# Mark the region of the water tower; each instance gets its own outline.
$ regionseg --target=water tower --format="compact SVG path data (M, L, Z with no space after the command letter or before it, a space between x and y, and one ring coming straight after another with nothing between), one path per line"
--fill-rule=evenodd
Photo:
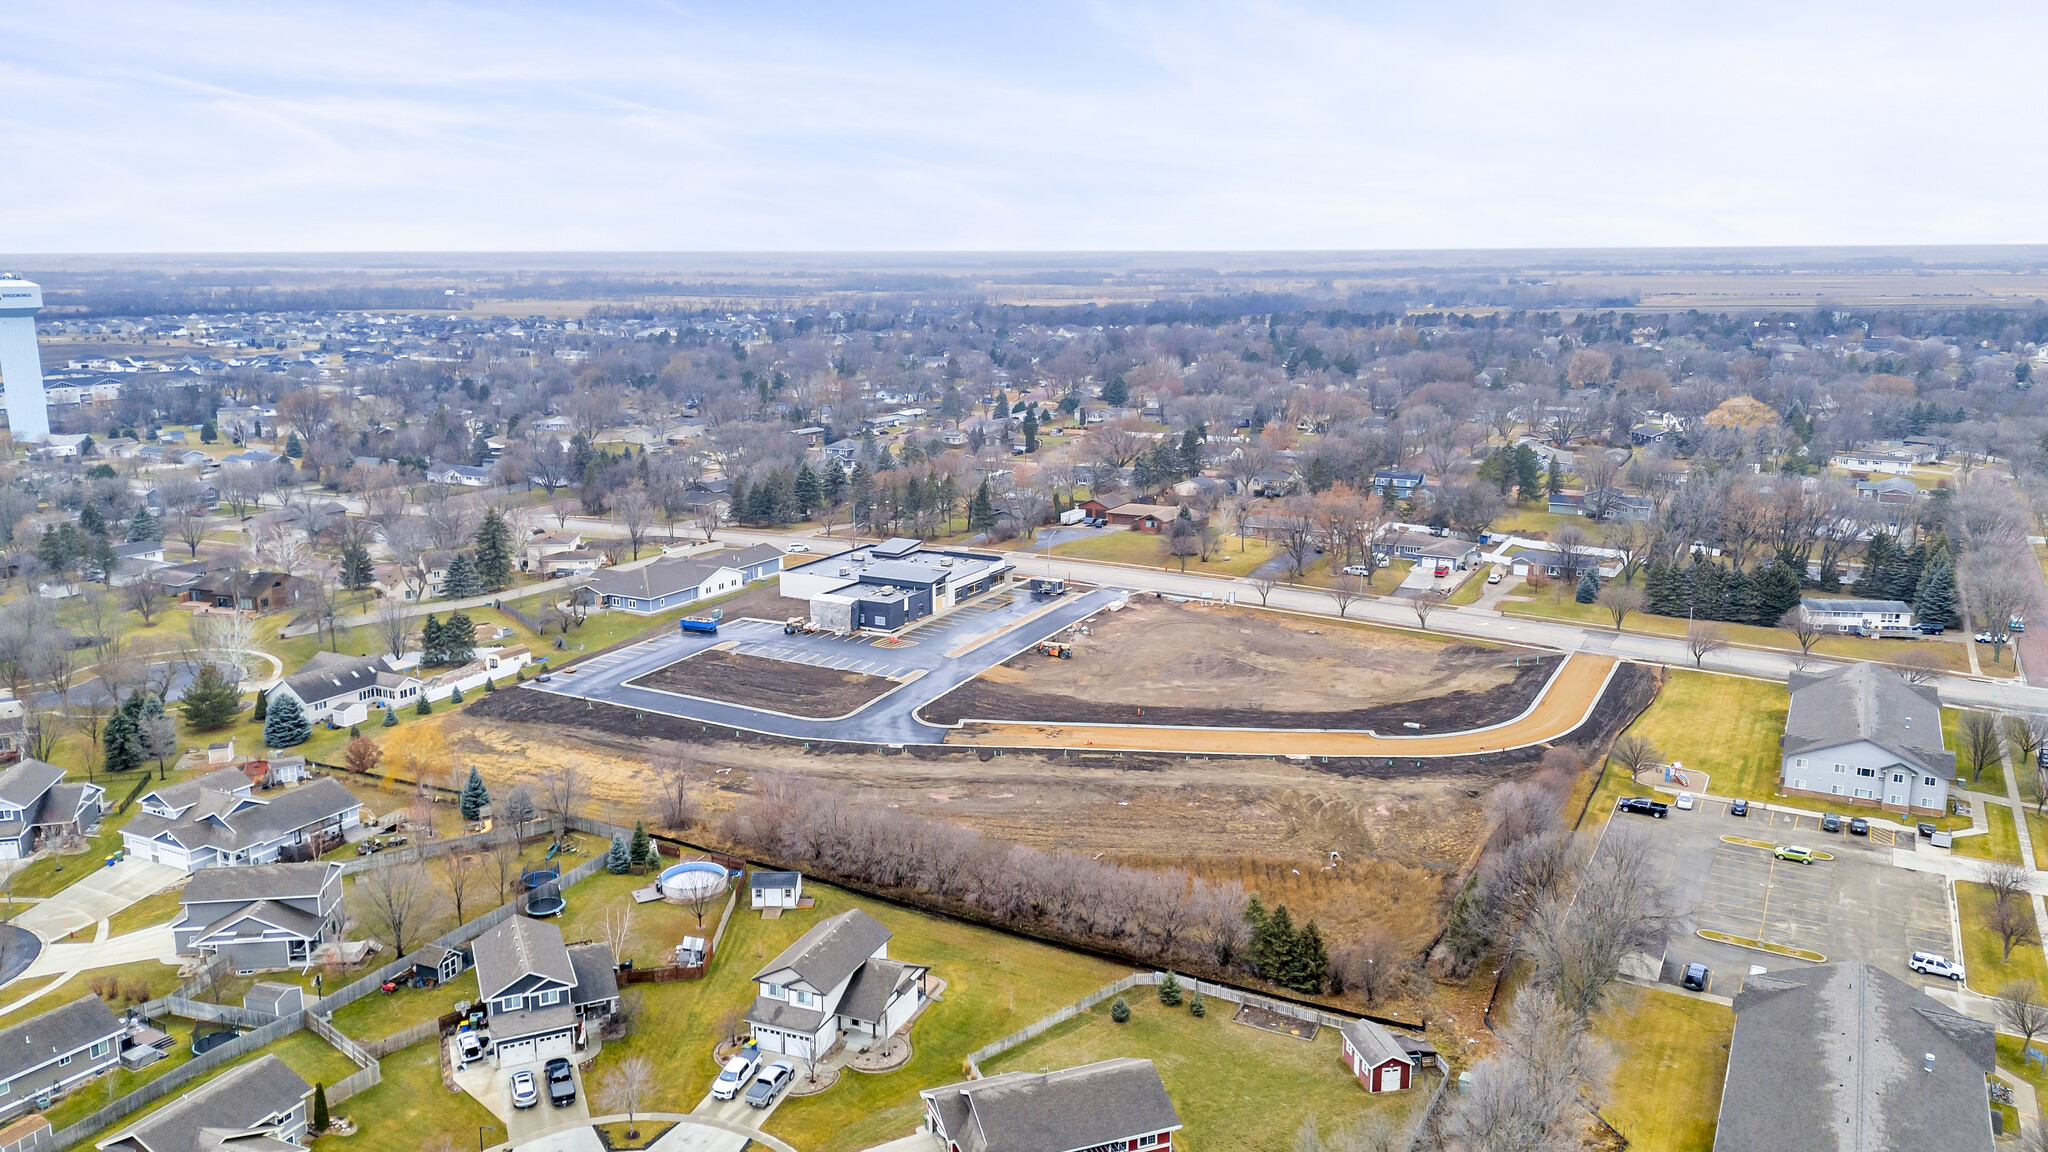
M13 438L18 442L43 439L49 435L47 406L35 329L35 316L42 304L41 287L25 280L0 279L0 385L4 385L5 408Z

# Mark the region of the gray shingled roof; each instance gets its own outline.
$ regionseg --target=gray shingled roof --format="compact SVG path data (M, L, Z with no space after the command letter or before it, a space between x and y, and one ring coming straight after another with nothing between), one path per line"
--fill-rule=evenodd
M145 1152L204 1152L218 1146L218 1131L244 1132L257 1130L272 1116L287 1113L311 1094L311 1086L275 1055L266 1054L247 1064L223 1073L117 1134L99 1142L99 1149L130 1148Z
M808 931L758 972L754 979L758 982L770 974L785 969L794 970L802 981L820 993L828 993L844 981L893 936L889 930L862 910L854 908L825 919Z
M193 875L184 888L180 902L187 905L213 902L299 899L318 897L343 869L341 862L322 862L274 864L226 869L203 869Z
M287 904L265 900L242 904L209 924L194 938L194 942L221 943L244 936L262 936L262 926L276 927L306 940L317 940L326 922L324 918ZM236 932L220 940L213 939L247 919L259 922L258 930L250 933Z
M1137 1135L1177 1130L1182 1123L1151 1060L1125 1057L1047 1073L1013 1072L924 1091L920 1094L934 1103L948 1140L967 1152L1067 1152Z
M379 657L335 657L330 653L319 654L297 673L285 679L284 684L302 701L310 706L342 696L353 697L360 692L378 684L378 674L389 670Z
M559 930L553 925L515 914L479 937L472 944L474 966L478 974L480 994L489 1000L528 975L540 976L568 987L575 987L576 972Z
M745 1017L747 1022L807 1035L814 1035L826 1017L821 1010L796 1006L786 1001L757 996Z
M1413 1064L1412 1058L1404 1046L1384 1027L1372 1021L1361 1019L1349 1022L1342 1027L1341 1033L1365 1059L1368 1066L1377 1065L1389 1059L1396 1059Z
M1984 1076L1996 1062L1992 1026L1955 1014L1920 991L1868 964L1833 964L1750 976L1735 999L1736 1019L1715 1144L1716 1152L1798 1149L1814 1152L1893 1152L1900 1149L1941 1149L1945 1152L1989 1151L1993 1145ZM1933 1071L1924 1070L1927 1054L1933 1055Z
M600 594L640 598L656 598L701 585L721 568L736 567L723 561L718 553L701 557L683 557L665 558L637 568L608 570L594 575L586 583Z
M237 789L250 787L250 781L240 770L229 768L208 773L201 777L147 792L140 800L145 804L154 803L173 810L185 809L198 802L205 792L232 792Z
M1953 780L1955 773L1955 754L1944 747L1938 691L1931 685L1910 685L1893 671L1865 661L1818 673L1793 672L1789 680L1790 702L1781 749L1786 755L1865 739L1925 772Z
M0 775L0 798L13 805L32 811L38 800L54 785L64 778L64 770L53 765L31 758L24 758Z
M880 1021L891 999L900 991L906 990L925 968L889 959L870 959L855 972L836 1008L836 1015L871 1023Z
M97 995L88 994L67 1004L0 1031L0 1082L8 1082L16 1095L31 1094L47 1085L31 1083L15 1083L30 1069L99 1040L118 1034L123 1027Z
M575 978L571 999L573 1004L577 1006L618 998L618 991L616 972L617 964L607 944L593 943L568 948L568 952Z
M191 808L178 818L164 818L144 811L133 817L123 832L154 839L165 832L186 848L205 846L231 850L274 840L287 832L335 818L362 805L342 784L330 777L321 777L305 785L261 798L239 798L210 790L198 793ZM206 818L216 814L222 823Z

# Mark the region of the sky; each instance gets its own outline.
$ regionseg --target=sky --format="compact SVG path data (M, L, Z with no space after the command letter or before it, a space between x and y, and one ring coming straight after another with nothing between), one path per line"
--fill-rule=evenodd
M2048 152L2040 134L2038 54L2048 39L2048 5L1769 4L1245 3L816 4L94 3L0 5L0 252L1289 250L2043 242L2048 239Z

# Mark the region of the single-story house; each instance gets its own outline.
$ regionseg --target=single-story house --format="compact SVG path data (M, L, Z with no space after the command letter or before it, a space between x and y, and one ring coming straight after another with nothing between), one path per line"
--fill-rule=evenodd
M1163 532L1180 514L1181 506L1130 502L1111 507L1105 514L1111 526L1126 527L1136 531L1151 533ZM1205 513L1189 510L1197 526L1206 525L1208 517Z
M271 864L288 855L316 856L340 844L347 830L361 823L362 804L332 777L321 777L306 785L255 797L251 781L239 770L223 769L192 780L153 789L139 799L140 810L121 831L128 855L194 871L210 868Z
M821 921L757 973L758 996L746 1016L752 1037L762 1050L808 1058L822 1057L845 1034L885 1039L907 1024L927 998L926 978L928 967L889 959L886 950L892 932L860 909L850 909Z
M343 940L346 917L342 905L342 863L330 861L263 865L240 868L207 868L196 873L180 893L181 913L172 925L175 950L180 954L227 957L239 973L306 965L321 944Z
M99 823L104 811L104 788L92 783L66 783L64 770L34 758L22 758L0 773L0 860L23 859L37 851L50 839L84 834Z
M1170 1149L1182 1123L1152 1060L1123 1057L1050 1072L1012 1071L919 1092L925 1106L923 1126L947 1152L1156 1152Z
M565 946L558 927L516 914L477 938L471 946L482 1001L486 1006L495 1059L501 1067L538 1062L557 1056L569 1056L587 1043L586 1021L600 1021L616 1010L619 997L611 948L601 943Z
M491 483L489 470L475 466L435 463L426 470L426 478L429 483L474 488L486 487Z
M317 652L298 673L284 679L272 691L271 702L286 697L296 699L310 722L344 728L364 722L373 706L393 707L415 703L422 688L422 680L415 674L394 670L382 656L355 657L331 652Z
M95 994L87 994L61 1006L0 1030L0 1118L6 1118L59 1096L110 1069L119 1063L124 1026Z
M277 1152L305 1144L310 1120L309 1111L313 1088L275 1054L265 1054L250 1062L227 1070L95 1144L103 1152Z
M1911 605L1899 600L1805 597L1800 600L1801 616L1807 624L1838 633L1866 636L1887 636L1910 637L1914 635L1914 613Z
M316 588L313 581L287 573L271 571L240 572L228 570L215 570L189 585L183 593L187 602L261 613L296 605L310 598Z
M1376 1093L1405 1090L1411 1087L1416 1067L1416 1056L1408 1051L1386 1028L1370 1020L1361 1019L1348 1022L1340 1029L1343 1061L1369 1093Z
M1890 669L1867 661L1813 673L1793 672L1789 680L1790 699L1781 746L1780 790L1786 794L1832 798L1902 813L1945 813L1956 770L1955 752L1946 749L1937 690L1931 685L1911 684Z
M801 897L802 874L798 872L773 872L756 870L749 878L752 909L778 908L796 908Z
M1878 480L1856 481L1855 490L1858 499L1883 504L1911 505L1916 503L1924 493L1912 480L1899 476L1889 476Z
M686 557L663 558L644 565L614 569L597 574L585 584L605 608L646 616L735 591L780 569L783 552L771 545L756 545L748 548Z

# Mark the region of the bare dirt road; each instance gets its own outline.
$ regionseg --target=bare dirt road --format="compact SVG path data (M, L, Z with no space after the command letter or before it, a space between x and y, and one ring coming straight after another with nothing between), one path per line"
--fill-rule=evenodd
M1178 753L1411 758L1467 756L1532 745L1564 737L1583 722L1595 707L1617 663L1613 658L1580 653L1568 658L1531 708L1517 718L1496 727L1434 735L1390 736L1362 732L1259 730L1142 725L1061 725L1018 723L970 723L947 735L945 743L1024 748L1065 748Z

